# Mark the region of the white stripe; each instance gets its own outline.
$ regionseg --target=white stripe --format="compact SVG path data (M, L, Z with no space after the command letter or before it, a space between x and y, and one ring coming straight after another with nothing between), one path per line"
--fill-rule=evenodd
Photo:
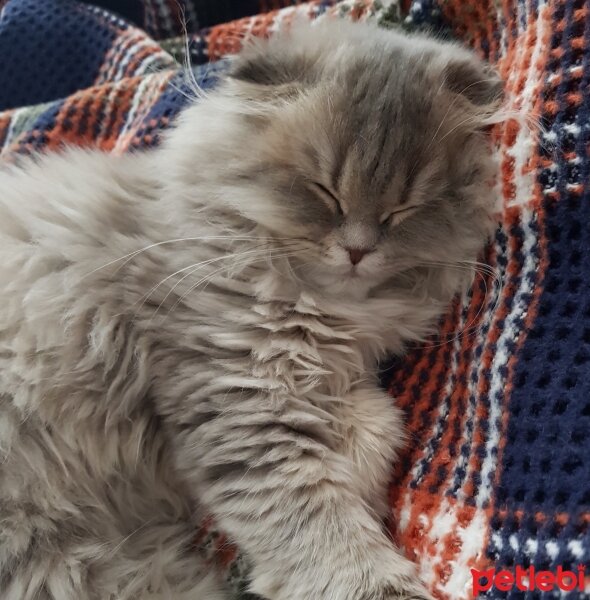
M140 104L144 96L145 89L152 83L153 77L147 77L142 79L134 93L130 109L127 115L123 128L118 136L117 141L113 149L114 153L121 151L125 148L127 141L127 135L133 123Z
M531 169L525 170L535 153L538 143L536 131L523 125L519 130L514 145L506 150L506 154L514 159L513 178L515 189L515 198L510 200L509 205L518 205L523 206L529 203L532 199L536 181L536 171ZM524 115L531 115L538 98L545 74L544 70L538 67L541 56L547 52L548 48L545 42L545 34L547 25L544 13L548 7L544 7L538 10L536 40L533 49L523 91L515 100L513 104L518 103L518 110Z
M584 551L582 543L580 540L573 540L568 543L568 549L571 553L576 559L581 560L584 558Z
M472 579L471 570L473 558L481 556L485 548L488 520L484 511L477 510L471 522L464 528L458 528L457 533L460 544L460 551L453 562L453 568L447 583L443 585L439 583L436 587L446 597L461 600L471 598L471 589Z
M135 38L138 38L138 34L136 30L132 29L127 29L116 41L116 45L108 53L114 57L110 64L107 72L103 77L103 82L112 82L114 79L121 62L125 58L126 54L132 46ZM126 50L122 49L128 44L132 44Z
M22 113L27 110L26 106L25 108L20 108L16 109L11 117L10 123L3 146L5 149L13 142L14 130L19 119Z
M553 541L548 541L545 546L546 547L546 551L548 555L552 560L556 559L559 552L559 547L557 543Z
M473 442L473 433L476 427L475 418L475 407L482 401L477 388L483 375L484 367L482 360L476 361L472 360L473 365L468 382L468 395L467 412L465 416L461 440L459 445L458 456L453 473L453 480L459 468L465 468L466 472L460 487L457 492L457 498L463 501L466 497L463 487L465 481L469 481L473 470L473 466L470 460L473 455L473 443L467 457L461 453L461 447L467 442ZM486 305L484 309L484 320L478 328L476 341L473 347L481 348L485 351L496 309L500 305L501 297L501 287L494 280L489 283L494 287L488 294ZM509 259L496 239L494 246L496 259L495 263L499 268L500 281L504 282L506 273L504 267L499 267L500 263L499 258ZM471 375L475 372L477 373L476 381L472 381ZM469 399L473 394L474 398L473 404ZM483 331L486 331L485 342L483 338ZM471 430L468 424L471 419Z
M536 556L538 552L538 540L534 539L527 539L525 545L525 550L528 555L532 558L536 557Z
M542 134L542 138L544 142L548 142L549 144L553 144L557 142L557 133L553 130L546 132Z
M570 124L565 124L563 125L563 129L566 133L578 137L582 130L580 126L574 123Z
M137 36L137 40L129 47L127 49L119 62L116 73L114 76L114 80L119 80L123 78L125 68L129 65L130 61L136 56L140 49L152 45L151 40L147 40L141 36Z
M430 530L426 529L428 532L429 545L435 549L435 553L432 555L428 553L420 558L420 567L422 575L430 586L435 586L438 580L437 573L437 568L443 561L442 555L444 551L444 546L441 542L445 540L448 534L452 532L457 524L457 517L455 508L450 506L446 497L443 498L438 511L432 519Z
M133 76L140 76L145 74L153 63L156 63L164 58L168 57L167 52L160 52L154 53L143 59L140 64L136 69ZM173 62L170 60L170 66L173 67Z
M499 552L502 550L503 546L503 541L501 537L498 533L493 533L491 536L491 541L495 550Z
M403 505L400 511L398 522L398 526L401 532L405 531L409 524L409 520L411 515L411 510L412 506L411 502L412 490L410 489L405 492Z
M477 506L481 507L491 500L493 481L492 474L496 472L498 456L497 451L499 444L501 432L497 425L502 416L505 385L505 378L500 372L502 367L506 367L510 358L510 353L508 348L509 342L516 342L521 333L516 324L516 320L525 317L529 307L529 302L527 298L532 292L536 281L529 281L525 274L536 271L536 263L532 251L537 242L535 235L530 226L530 221L534 218L531 210L523 208L520 225L523 231L523 247L524 263L522 267L520 286L514 296L512 309L504 321L504 326L497 343L497 348L491 367L491 380L489 392L489 398L488 437L485 449L486 454L481 469L482 482L476 498Z

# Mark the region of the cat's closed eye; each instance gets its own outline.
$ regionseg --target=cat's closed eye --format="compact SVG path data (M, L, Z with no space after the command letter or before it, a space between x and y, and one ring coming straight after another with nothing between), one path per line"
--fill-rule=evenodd
M419 208L416 204L411 206L403 206L387 214L381 219L380 224L384 227L389 227L401 223L404 219L408 217L415 212Z
M311 182L311 185L322 199L335 214L339 216L344 216L345 213L342 202L338 199L334 193L330 191L327 187L320 183L316 182Z

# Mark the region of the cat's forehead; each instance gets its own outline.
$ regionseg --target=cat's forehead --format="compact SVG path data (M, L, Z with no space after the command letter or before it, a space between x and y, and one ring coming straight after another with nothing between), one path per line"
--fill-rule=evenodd
M393 64L391 57L364 59L359 61L357 65L347 66L341 76L334 79L325 89L325 95L330 97L332 112L334 119L363 134L378 134L383 128L395 133L401 144L410 145L415 137L426 133L433 126L438 114L444 107L447 99L437 91L441 81L423 68L414 66L408 59L400 57L399 62Z
M345 188L349 190L372 188L376 193L385 193L390 189L402 187L413 177L427 166L438 161L442 150L435 142L437 126L445 115L439 110L434 110L430 98L418 96L420 90L415 89L413 94L395 85L395 80L386 81L382 85L358 86L325 93L332 101L331 112L318 111L317 118L323 119L324 136L314 136L309 145L321 145L320 152L326 157L334 189ZM309 110L306 115L310 120L310 130L313 131L314 110ZM321 104L322 98L318 97L317 102Z

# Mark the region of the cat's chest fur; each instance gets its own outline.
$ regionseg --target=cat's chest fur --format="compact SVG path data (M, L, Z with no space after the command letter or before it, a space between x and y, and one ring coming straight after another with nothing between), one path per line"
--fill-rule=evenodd
M279 273L268 272L251 279L234 280L221 278L214 280L211 287L197 291L163 321L170 330L169 338L195 357L194 363L210 375L202 374L207 389L261 389L297 397L318 395L332 398L344 397L356 384L376 379L377 362L400 342L391 310L397 304L377 299L338 298L301 289ZM173 337L172 330L180 334Z

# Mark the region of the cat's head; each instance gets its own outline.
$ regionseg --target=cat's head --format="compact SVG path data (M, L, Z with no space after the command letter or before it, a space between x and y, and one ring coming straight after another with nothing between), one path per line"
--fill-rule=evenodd
M208 139L208 163L201 168L213 172L218 191L215 202L258 224L265 235L301 240L297 273L303 278L337 292L368 290L407 268L430 263L432 273L442 265L474 260L491 230L493 164L488 130L494 120L503 89L498 77L468 50L423 37L411 37L371 26L335 21L304 27L300 26L271 40L254 42L235 60L228 80L194 117L202 120L193 137ZM456 285L456 270L447 269L451 288Z

